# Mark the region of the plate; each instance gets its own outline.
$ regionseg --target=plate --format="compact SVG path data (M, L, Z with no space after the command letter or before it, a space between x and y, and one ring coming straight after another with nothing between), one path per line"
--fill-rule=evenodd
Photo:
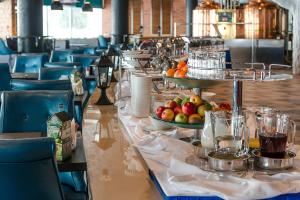
M165 79L174 83L178 85L183 86L189 88L210 88L214 86L218 85L222 83L221 81L211 80L203 80L192 78L180 78L170 77L164 76Z
M180 123L176 122L172 122L164 120L161 119L154 115L152 115L152 118L161 122L168 126L179 127L179 128L194 129L203 129L204 125L204 121L203 123L196 124Z

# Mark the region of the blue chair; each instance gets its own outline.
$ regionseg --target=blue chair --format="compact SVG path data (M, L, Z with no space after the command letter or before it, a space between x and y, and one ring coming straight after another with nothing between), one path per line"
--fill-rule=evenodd
M7 91L11 90L10 82L12 78L11 79L11 75L9 71L9 67L8 64L4 63L0 63L0 95L2 91Z
M66 111L72 119L73 117L73 95L72 91L57 91L55 90L51 91L39 90L34 91L7 91L3 92L1 99L0 120L0 133L23 132L41 132L45 134L47 131L47 127L46 122L49 117L54 114L61 111Z
M72 55L73 61L73 62L77 62L81 63L84 68L88 67L92 64L93 64L96 59L100 57L97 56L85 55ZM91 96L94 92L97 86L97 84L96 80L86 80L87 87L89 96Z
M53 62L51 63L46 63L45 62L44 67L50 68L51 67L72 67L77 66L81 66L83 65L79 62Z
M99 58L99 56L87 55L77 55L79 54L75 55L73 53L72 57L72 61L75 63L80 63L84 68L88 67L95 62L95 60Z
M49 62L71 62L71 58L72 50L54 50L51 52L51 56Z
M0 169L1 173L0 186L0 199L23 199L25 200L36 199L53 200L51 199L64 200L63 190L59 181L59 180L55 158L55 143L53 138L38 138L32 139L0 140Z
M43 57L40 55L33 55L29 56L17 56L12 70L13 73L17 72L22 73L38 73L40 68L42 67L43 63Z
M42 68L46 62L47 63L48 63L50 58L49 57L48 53L23 53L20 55L29 56L33 56L38 55L42 56Z
M88 55L95 55L96 54L95 49L96 48L88 47L83 49L83 54Z
M8 47L5 43L3 39L0 38L0 55L5 55L9 56L9 60L8 60L10 67L12 64L12 59L13 61L12 55L17 53L9 48Z
M108 43L105 37L101 35L98 37L98 49L107 49L108 47Z
M11 82L11 90L15 91L30 90L72 90L72 88L70 80L33 80L17 79L13 79Z
M40 71L39 76L39 80L59 80L62 76L66 76L69 77L76 69L82 72L83 74L83 68L81 67L73 68L75 67L53 67L49 68L41 68Z
M59 80L62 75L64 76L68 76L69 77L74 71L75 70L79 70L83 75L83 68L81 67L77 67L77 69L76 69L69 67L57 67L55 68L41 68L39 78L39 80ZM75 108L75 119L78 124L79 124L80 128L82 128L83 110L83 108L87 105L89 97L90 96L88 96L83 104L83 106L81 105L76 105ZM87 90L87 84L85 78L83 78L83 87L86 92Z
M55 113L62 111L67 112L72 119L73 117L73 91L59 91L55 90L51 91L39 90L34 91L8 91L2 93L1 100L2 102L0 110L0 133L27 132L42 132L43 135L45 135L47 131L47 127L46 122L49 117ZM80 171L78 172L63 172L59 174L61 183L66 184L69 188L69 192L74 191L81 193L87 193L86 184L84 178L84 173Z

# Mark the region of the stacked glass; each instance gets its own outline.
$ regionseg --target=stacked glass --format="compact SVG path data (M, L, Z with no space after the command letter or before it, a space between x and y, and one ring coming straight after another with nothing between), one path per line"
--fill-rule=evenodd
M225 51L219 51L215 49L200 49L202 50L192 51L189 54L188 62L189 70L188 75L189 77L205 79L218 79L223 78L224 74L224 69L226 69L226 60L225 62L226 55Z

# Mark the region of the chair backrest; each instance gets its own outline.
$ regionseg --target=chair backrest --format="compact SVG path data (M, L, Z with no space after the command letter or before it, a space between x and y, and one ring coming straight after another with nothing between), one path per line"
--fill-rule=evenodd
M17 72L24 73L38 73L39 71L39 70L43 64L43 56L41 55L31 55L27 56L17 56L12 70L13 73Z
M38 132L47 133L47 127L46 123L50 116L61 111L65 111L69 114L70 118L73 118L73 91L63 91L51 90L53 91L45 90L38 90L34 91L7 91L3 92L1 98L0 121L0 133L23 132Z
M60 200L64 199L62 189L59 181L56 163L54 158L55 152L55 143L53 138L36 138L34 139L24 139L0 140L0 170L1 174L0 185L0 199L21 199L25 200L38 199L51 200L53 199Z
M3 39L0 38L0 55L9 55L14 53L12 50L7 47Z
M42 56L42 68L44 64L49 62L49 58L50 58L48 53L24 53L21 55L30 56L34 56L38 55Z
M75 71L73 70L78 70L83 73L83 68L81 67L75 67L77 68L71 67L54 67L52 68L41 68L40 71L39 76L39 80L58 80L62 78L62 76L70 77L69 76Z
M96 48L88 47L86 48L84 48L83 53L83 54L88 55L95 55L96 54L95 49Z
M54 50L51 52L51 56L49 62L71 62L71 58L72 50Z
M100 35L98 38L98 44L100 48L107 48L108 47L108 43L104 36Z
M92 64L93 64L96 59L100 57L99 56L85 55L72 55L72 58L73 62L81 63L82 66L86 68L87 67L88 67Z
M0 63L0 93L1 95L1 91L6 91L11 90L10 82L11 80L11 75L9 71L9 68L8 64L4 63Z
M17 79L13 79L11 82L11 89L15 91L26 90L72 90L72 88L70 80L31 80Z
M79 62L52 62L50 63L46 63L45 62L44 67L50 68L51 67L72 67L77 66L81 66L83 65Z

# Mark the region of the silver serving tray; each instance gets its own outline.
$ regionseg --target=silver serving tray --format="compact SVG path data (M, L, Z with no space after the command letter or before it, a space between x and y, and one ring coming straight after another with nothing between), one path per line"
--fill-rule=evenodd
M248 160L250 157L250 155L244 155L240 157L233 156L236 154L229 151L213 151L208 154L208 165L209 165L211 169L213 169L217 171L224 171L222 172L229 171L233 172L238 171L246 171L248 167Z
M283 158L273 158L265 157L261 156L261 153L259 149L256 149L252 151L252 153L254 157L254 167L258 169L267 170L286 170L292 168L294 163L294 159L296 155L296 154L290 151L287 151L285 157Z

